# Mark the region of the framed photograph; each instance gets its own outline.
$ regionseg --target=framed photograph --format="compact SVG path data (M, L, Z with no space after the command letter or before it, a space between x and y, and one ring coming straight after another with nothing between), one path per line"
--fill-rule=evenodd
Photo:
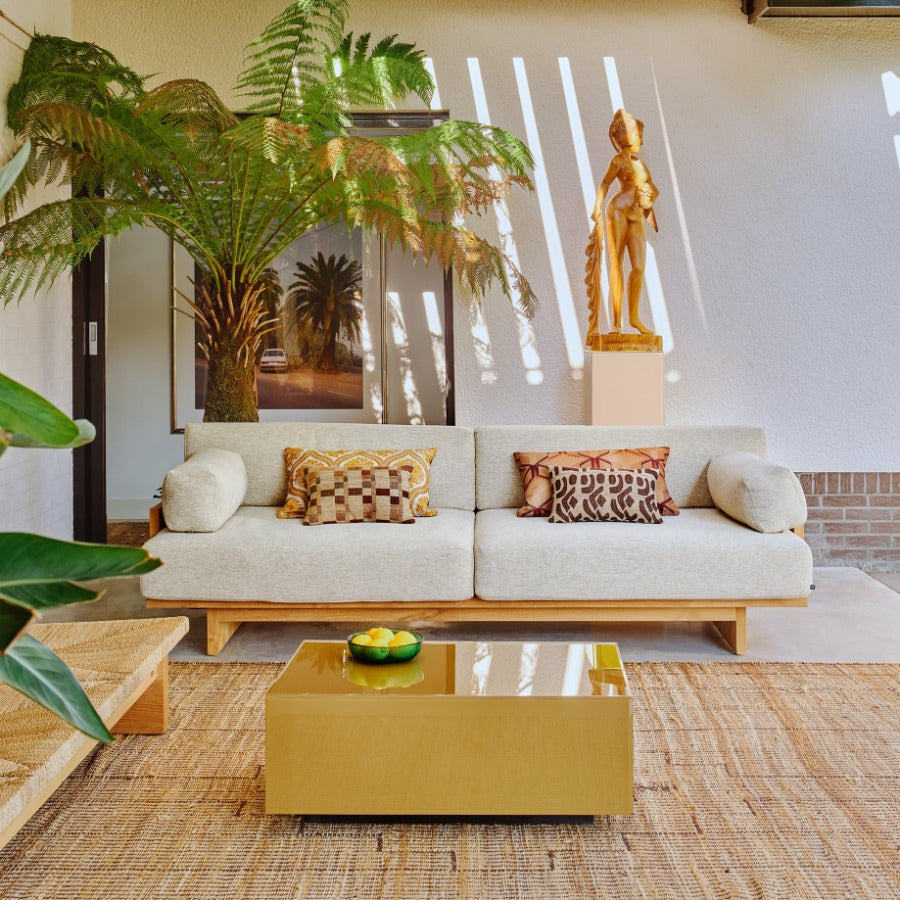
M269 312L277 322L275 329L264 336L256 362L257 401L260 421L382 422L385 391L383 357L383 249L380 237L325 224L306 233L278 257L266 273ZM206 400L206 361L198 347L198 326L186 313L190 312L182 296L193 297L195 284L202 275L186 252L172 244L172 433L183 432L185 423L202 421ZM337 324L332 330L325 327L331 320Z
M453 304L453 280L451 274L415 261L400 251L387 252L380 235L324 224L304 234L275 260L266 273L269 311L279 324L265 337L255 363L259 417L261 421L393 422L455 424ZM206 395L206 361L198 347L199 332L183 297L193 298L199 273L187 252L171 241L170 343L171 347L171 432L182 433L186 424L203 420ZM355 112L353 131L375 137L424 129L447 119L447 111ZM326 302L336 304L337 316L324 315ZM339 323L330 333L325 322Z

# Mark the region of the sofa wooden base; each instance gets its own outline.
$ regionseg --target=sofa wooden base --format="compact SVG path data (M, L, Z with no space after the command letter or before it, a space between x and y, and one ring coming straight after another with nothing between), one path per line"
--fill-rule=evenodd
M310 603L306 604L238 601L178 600L146 600L148 607L189 608L205 608L207 612L207 653L217 656L242 622L308 622L317 621L366 623L387 622L401 624L487 622L567 622L590 623L619 622L710 622L716 627L729 649L736 654L746 653L746 609L755 606L784 606L805 607L808 601L804 597L783 599L713 600L508 601L487 601L475 598L466 601L371 603Z

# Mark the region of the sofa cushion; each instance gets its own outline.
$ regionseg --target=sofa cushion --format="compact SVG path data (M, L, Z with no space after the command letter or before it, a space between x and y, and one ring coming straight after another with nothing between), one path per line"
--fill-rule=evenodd
M164 565L141 579L141 591L148 598L290 602L372 602L469 599L473 593L474 512L441 508L439 516L417 519L414 528L391 528L373 523L333 525L327 528L304 528L299 520L278 520L275 507L243 507L219 531L209 534L174 534L165 528L144 546L164 561Z
M557 426L481 426L476 431L477 475L477 509L484 509L522 506L523 490L513 455L517 451L578 450L588 447L640 447L669 446L670 452L666 472L668 489L678 507L713 507L706 480L706 469L710 459L715 455L733 450L746 450L766 457L765 435L762 429L750 427L638 426L628 427L561 425Z
M710 492L716 507L735 519L762 533L775 533L792 529L807 522L807 507L804 492L797 476L789 469L769 462L749 452L737 451L716 456L710 463L707 475Z
M415 524L410 501L410 483L411 465L401 469L381 467L371 468L315 468L307 471L308 504L303 524L310 526L329 524L374 522L379 523Z
M212 532L221 527L242 503L247 489L247 476L241 456L228 450L211 448L198 452L166 474L162 488L162 504L164 517L170 530L181 532Z
M612 449L572 451L530 452L515 452L514 457L522 480L525 502L517 511L518 516L549 516L552 500L551 469L555 467L594 470L651 470L657 473L656 494L659 510L662 515L679 515L679 509L672 499L665 482L665 470L670 451L668 447L644 447Z
M335 449L351 447L361 449L434 447L438 450L431 468L430 502L432 507L475 510L474 432L471 428L422 425L379 425L375 424L259 422L255 423L188 423L185 432L185 456L207 447L223 448L241 454L249 477L245 505L275 506L283 503L288 490L283 454L285 447L303 447L309 449Z
M550 523L603 522L630 522L644 524L661 524L662 519L656 493L658 476L656 470L589 470L552 467L550 471L552 490L552 501L549 518Z
M365 468L390 466L395 467L411 466L410 483L410 500L415 516L431 516L436 514L435 510L429 508L430 466L437 452L436 448L393 450L310 450L302 448L289 447L284 449L284 458L287 475L287 494L282 507L277 514L279 518L301 518L305 515L308 496L307 474L310 469L321 468Z
M809 593L813 570L810 547L793 533L762 534L734 521L715 509L686 509L677 517L664 517L661 525L641 525L620 523L552 524L545 518L517 518L514 509L481 510L476 517L476 594L486 600L701 599L764 599L806 597Z

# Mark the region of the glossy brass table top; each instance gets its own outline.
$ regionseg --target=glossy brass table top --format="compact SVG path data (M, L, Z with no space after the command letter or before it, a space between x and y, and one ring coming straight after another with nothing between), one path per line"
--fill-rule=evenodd
M469 697L588 697L631 696L617 645L612 643L514 642L496 641L443 643L426 640L419 655L409 662L375 665L356 662L350 656L343 641L304 641L270 691L270 695L314 696L319 695Z

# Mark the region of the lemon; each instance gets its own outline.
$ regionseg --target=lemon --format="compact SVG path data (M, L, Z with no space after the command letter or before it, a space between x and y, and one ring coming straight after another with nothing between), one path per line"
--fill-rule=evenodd
M373 639L367 634L357 634L352 640L352 644L363 645L371 645Z
M383 637L379 637L371 639L369 646L374 647L389 647L388 639Z
M374 627L368 630L367 634L374 639L384 639L387 643L394 638L394 633L392 630L385 627Z
M414 635L407 631L398 631L389 642L389 646L394 647L403 646L417 643L418 639Z

